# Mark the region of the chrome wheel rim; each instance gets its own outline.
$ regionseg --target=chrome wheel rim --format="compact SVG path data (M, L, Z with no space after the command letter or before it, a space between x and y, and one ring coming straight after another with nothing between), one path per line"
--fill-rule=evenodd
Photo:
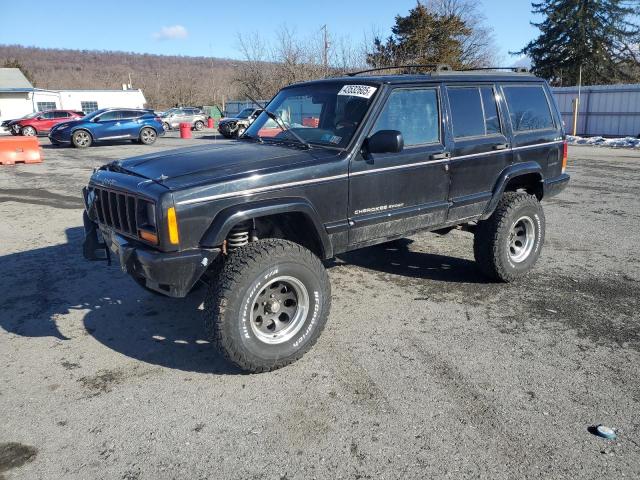
M155 136L156 136L154 131L149 129L144 129L141 134L141 138L144 143L151 143L155 140Z
M523 216L514 222L509 232L508 245L508 251L511 261L515 263L520 263L526 260L534 249L536 233L533 220L527 216Z
M163 128L165 131L169 131L170 130L170 126L167 122L163 123Z
M34 136L35 134L35 130L32 128L34 127L26 127L23 131L23 135L26 136Z
M295 277L281 276L268 281L270 282L253 297L251 305L250 323L253 334L262 342L270 344L279 344L290 340L303 326L309 311L309 296L306 288L302 282Z
M75 140L76 144L83 147L88 145L90 140L90 137L88 133L84 132L77 132L75 135Z
M201 131L204 127L204 123L202 122L196 122L195 127L197 131Z
M245 133L246 129L241 127L242 128L238 129L237 136L240 137Z

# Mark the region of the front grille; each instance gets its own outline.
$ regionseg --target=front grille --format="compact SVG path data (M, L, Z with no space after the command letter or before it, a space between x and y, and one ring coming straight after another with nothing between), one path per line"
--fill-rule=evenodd
M99 223L107 226L115 230L120 233L138 238L137 213L140 209L142 200L139 200L136 196L116 191L99 188L93 188L95 195L95 208Z

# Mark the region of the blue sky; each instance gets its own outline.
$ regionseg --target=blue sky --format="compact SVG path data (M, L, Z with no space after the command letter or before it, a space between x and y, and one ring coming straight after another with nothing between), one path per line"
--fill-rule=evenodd
M415 0L324 0L320 1L298 0L246 0L242 2L156 0L152 2L136 2L111 0L94 2L65 1L43 2L25 10L24 4L14 1L4 2L0 19L0 44L18 44L42 47L133 51L150 53L239 58L236 33L246 31L259 31L266 39L276 27L286 25L302 36L312 35L325 23L334 37L349 37L356 42L375 31L388 35L396 14L405 14L416 4ZM536 35L537 30L528 24L532 18L529 0L478 0L489 25L493 27L498 46L505 62L510 64L517 60L507 55L508 51L518 50Z

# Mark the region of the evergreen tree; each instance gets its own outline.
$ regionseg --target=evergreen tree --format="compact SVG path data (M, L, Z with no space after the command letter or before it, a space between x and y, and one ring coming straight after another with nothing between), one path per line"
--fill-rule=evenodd
M391 36L385 41L377 37L374 41L373 52L367 55L367 63L372 66L377 67L407 64L430 64L443 63L448 64L455 68L465 67L463 60L463 46L462 39L472 33L460 16L453 14L441 15L430 10L418 0L416 7L411 10L408 16L396 16Z
M532 61L532 72L549 80L556 85L574 85L578 83L581 67L583 84L608 84L635 81L638 73L638 57L637 44L640 31L632 20L637 11L637 2L618 0L545 0L532 4L533 13L544 15L543 22L531 24L539 28L541 34L517 53L528 55Z

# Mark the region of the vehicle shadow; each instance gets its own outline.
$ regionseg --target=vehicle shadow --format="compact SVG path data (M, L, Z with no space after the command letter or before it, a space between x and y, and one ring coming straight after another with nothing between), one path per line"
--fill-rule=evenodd
M65 341L84 335L90 335L107 348L140 361L180 370L216 374L242 374L240 370L225 360L205 338L202 312L199 308L204 296L204 289L199 289L184 299L172 299L147 292L121 271L116 261L110 267L103 262L89 262L82 257L81 248L83 228L67 229L67 243L7 255L0 257L0 268L3 273L0 282L0 327L12 334L25 337L53 337Z
M461 258L410 250L410 246L414 240L404 238L395 241L361 249L339 255L338 259L349 264L383 273L413 278L433 280L441 282L487 284L493 283L483 275L474 261Z

